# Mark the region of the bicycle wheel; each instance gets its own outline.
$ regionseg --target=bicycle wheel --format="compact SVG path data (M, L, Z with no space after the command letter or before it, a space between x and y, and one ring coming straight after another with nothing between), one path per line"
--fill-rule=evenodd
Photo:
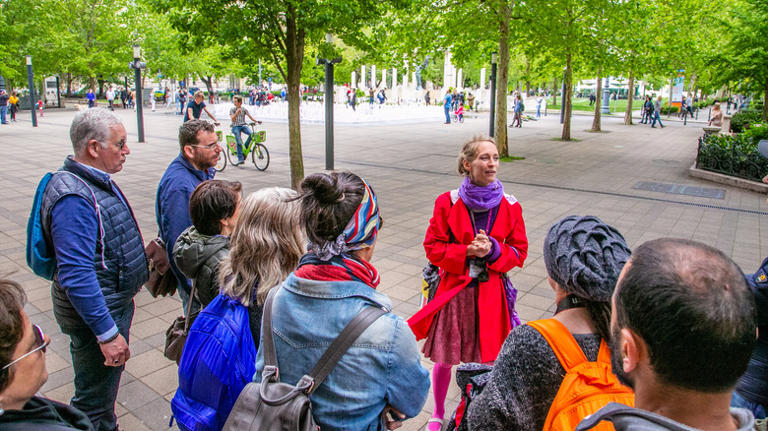
M225 153L229 151L225 148L227 147L221 147L221 150L218 158L217 163L214 167L214 168L217 172L221 172L222 171L226 168L227 164L227 158L225 154Z
M237 156L232 154L232 150L229 147L229 145L227 145L223 147L223 152L226 153L226 156L232 166L236 166L238 161Z
M265 171L269 166L270 158L269 153L266 146L260 143L256 143L253 148L252 153L252 160L256 168L261 171Z

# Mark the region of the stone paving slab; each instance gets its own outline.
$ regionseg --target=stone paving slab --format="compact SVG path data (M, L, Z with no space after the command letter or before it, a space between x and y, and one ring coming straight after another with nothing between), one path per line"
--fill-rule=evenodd
M523 321L550 316L554 309L553 293L547 282L541 247L549 226L568 214L595 215L622 231L631 247L663 235L697 239L722 249L747 271L753 271L768 252L768 210L764 195L688 177L687 170L695 158L697 138L702 135L701 124L672 122L664 130L643 125L624 126L622 117L603 117L604 133L588 133L592 116L573 116L573 142L560 142L559 115L550 115L538 121L527 121L522 128L509 129L510 153L526 159L502 164L498 172L507 192L515 195L522 205L530 246L525 266L509 272L520 294L517 307ZM432 123L353 126L336 127L336 170L351 170L367 178L377 191L386 223L378 241L373 263L382 273L381 291L391 297L396 313L406 318L418 311L420 272L426 260L421 244L436 196L459 185L455 158L462 143L475 134L488 133L488 117L484 113L459 125L442 125L440 115ZM28 272L24 256L26 224L36 183L46 171L57 169L71 149L67 131L74 112L48 110L37 129L32 127L24 111L18 123L0 127L0 145L12 154L9 168L0 173L0 275L22 282L30 298L26 311L53 339L47 357L49 380L41 391L47 396L67 403L74 389L68 338L61 333L53 318L49 284ZM168 430L170 401L177 386L176 364L162 357L165 330L182 309L178 297L154 299L143 290L136 298L136 310L131 335L132 359L128 362L119 393L117 410L121 427L126 431ZM161 112L145 114L147 143L136 143L135 112L119 110L128 131L131 152L123 171L114 177L133 206L146 242L157 233L154 212L155 189L166 166L178 153L177 132L182 118ZM257 172L253 166L229 167L217 177L243 182L245 194L266 186L289 186L287 124L264 124L272 160L267 172ZM305 172L310 173L324 170L324 128L316 124L302 126ZM635 184L644 181L724 189L723 200L632 189ZM405 430L422 430L434 406L431 396L420 416L403 424ZM446 410L453 411L460 397L457 386L450 386Z

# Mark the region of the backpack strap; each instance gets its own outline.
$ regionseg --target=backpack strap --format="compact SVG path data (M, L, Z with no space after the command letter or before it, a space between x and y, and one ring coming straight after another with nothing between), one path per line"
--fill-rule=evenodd
M300 379L299 385L308 378L311 382L306 392L309 396L317 388L331 372L341 358L360 335L376 320L387 312L381 308L370 306L366 307L350 321L323 354L309 374ZM262 326L262 333L264 357L264 369L263 376L270 376L275 382L279 381L279 375L272 328L272 307L274 296L279 288L272 288L269 293L265 302Z
M104 245L105 229L104 230L101 214L101 208L98 203L97 199L93 190L88 183L76 174L70 171L60 170L55 173L65 173L71 175L82 183L89 191L91 195L93 201L92 203L97 216L98 227L99 231L99 240L101 247L101 254L102 268L107 269L105 262L105 249Z
M558 320L550 318L528 322L527 324L537 330L547 341L563 367L567 371L580 364L589 361L569 330Z
M366 305L346 326L340 334L326 350L310 373L309 376L313 379L314 383L306 394L311 394L315 389L319 387L324 380L331 372L349 348L364 331L375 321L387 312L380 308Z

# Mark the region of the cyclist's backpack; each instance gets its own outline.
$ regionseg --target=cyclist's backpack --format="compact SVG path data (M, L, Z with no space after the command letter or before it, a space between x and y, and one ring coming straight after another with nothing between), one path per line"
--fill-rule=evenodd
M597 362L589 362L579 345L565 326L554 318L528 322L528 325L539 331L549 344L566 372L563 380L550 408L543 429L545 431L551 430L555 431L572 430L587 416L596 412L610 402L615 402L634 407L634 395L631 389L621 384L611 370L610 352L604 340L601 341ZM606 431L615 429L610 423L601 423L594 430Z
M386 312L379 308L371 306L365 308L349 322L323 354L310 373L302 377L295 386L280 382L273 336L271 313L274 295L279 289L275 288L270 291L264 306L262 329L262 348L264 352L264 364L261 383L250 382L241 392L224 426L223 431L281 431L285 430L306 431L316 431L320 429L312 415L310 396L333 370L338 362L363 331Z
M47 186L54 174L49 172L45 174L39 183L34 196L33 203L27 227L26 260L28 265L36 275L40 276L48 280L52 280L56 269L56 259L54 250L49 245L45 238L42 225L42 216L41 211L43 196ZM65 172L72 175L85 184L91 193L94 207L97 215L99 226L99 237L102 253L104 249L103 242L103 228L102 228L100 211L93 191L87 183L75 174L67 171L57 171L56 174L60 172ZM104 265L104 259L102 254L102 265Z

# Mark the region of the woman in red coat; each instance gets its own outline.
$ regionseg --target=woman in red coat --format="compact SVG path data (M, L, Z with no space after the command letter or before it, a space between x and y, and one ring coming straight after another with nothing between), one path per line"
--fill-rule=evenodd
M437 198L424 243L427 259L440 268L441 280L434 298L408 321L417 339L427 338L422 351L435 363L433 371L434 412L427 427L428 431L439 430L444 417L444 403L450 379L452 366L464 362L493 362L512 327L520 323L514 308L517 293L505 273L517 266L522 266L527 254L528 243L520 205L512 195L505 195L502 184L496 177L499 161L499 155L494 140L485 137L474 139L464 145L458 159L458 172L465 177L459 189L442 194Z

